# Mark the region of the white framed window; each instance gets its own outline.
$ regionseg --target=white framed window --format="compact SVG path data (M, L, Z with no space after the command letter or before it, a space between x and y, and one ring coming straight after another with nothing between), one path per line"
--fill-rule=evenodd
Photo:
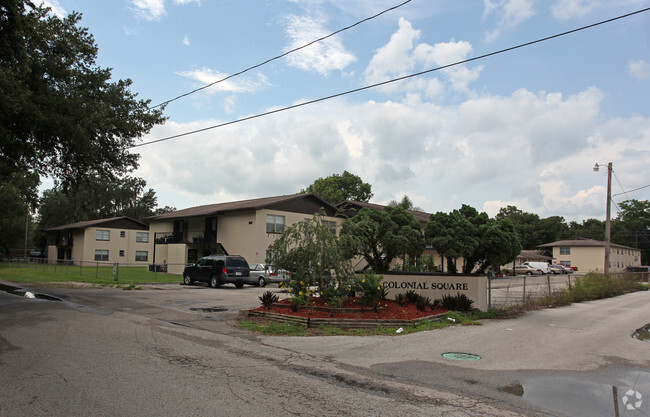
M96 249L95 252L95 261L108 261L109 259L109 250L104 250Z
M126 236L126 232L124 231L120 231L120 236L121 238L125 238Z
M135 261L148 261L148 251L136 251L135 254Z
M266 222L266 233L281 233L284 231L285 223L285 216L271 215L267 215Z
M149 241L149 233L147 232L136 232L136 242L148 243Z
M120 250L119 252L119 256L122 257L126 256L125 255L125 251L124 250Z
M560 247L560 255L570 255L571 253L571 248L569 247Z
M103 230L97 229L96 232L96 240L99 241L109 241L110 239L110 231L108 230Z

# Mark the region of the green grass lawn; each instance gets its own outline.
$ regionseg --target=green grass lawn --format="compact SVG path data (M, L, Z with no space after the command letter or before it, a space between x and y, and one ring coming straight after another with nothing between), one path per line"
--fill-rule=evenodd
M86 266L41 264L37 263L29 264L6 264L0 264L0 280L18 283L80 282L103 285L130 284L181 282L181 276L158 272L156 273L148 271L148 267L119 267L117 279L113 274L113 268L109 266L99 266L90 264Z

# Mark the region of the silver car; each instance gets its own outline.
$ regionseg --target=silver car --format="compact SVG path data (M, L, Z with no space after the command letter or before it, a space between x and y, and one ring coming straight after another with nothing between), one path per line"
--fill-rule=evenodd
M516 265L514 269L516 275L542 275L544 274L542 270L535 268L532 267L528 265L523 264L521 265Z
M272 265L261 263L250 264L250 275L246 282L247 284L258 285L259 287L263 287L269 283L281 283L290 280L290 272L282 269L278 269Z

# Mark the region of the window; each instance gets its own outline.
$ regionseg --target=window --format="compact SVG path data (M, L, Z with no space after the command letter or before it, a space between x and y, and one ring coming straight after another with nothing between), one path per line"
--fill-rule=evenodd
M109 241L110 239L110 231L108 230L98 230L100 229L96 230L96 240L101 241Z
M337 235L336 234L337 223L335 221L331 221L323 220L322 223L324 226L328 228L333 235Z
M281 233L284 231L285 221L285 216L267 215L266 226L266 233Z
M126 256L125 255L125 251L124 250L120 250L119 252L119 256L122 257Z
M109 259L109 251L107 250L95 250L95 261L108 261Z
M126 232L124 231L120 231L120 236L121 238L125 238L126 234Z
M148 251L136 251L135 254L135 261L148 261Z
M136 242L140 242L147 243L149 242L149 233L147 232L136 232Z
M571 253L571 248L569 247L560 247L560 255L570 255Z

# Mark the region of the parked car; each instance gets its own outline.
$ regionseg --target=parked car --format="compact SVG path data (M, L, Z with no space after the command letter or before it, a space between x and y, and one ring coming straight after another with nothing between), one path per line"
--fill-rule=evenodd
M516 275L542 275L545 273L540 269L531 267L530 265L523 264L521 265L517 265L514 267L514 271Z
M242 256L232 255L211 255L200 258L196 263L185 268L183 274L183 283L189 286L195 282L207 282L211 287L216 288L220 287L223 283L232 283L238 288L242 288L250 275L250 269L248 263Z
M545 262L533 262L527 261L522 264L527 265L533 268L541 270L543 274L549 274L552 272L549 267L549 263Z
M250 264L250 275L246 283L263 287L269 283L279 283L287 281L290 279L290 272L283 269L276 268L275 266L263 263Z
M549 267L554 274L565 274L574 273L573 269L558 264L559 265L550 265Z

